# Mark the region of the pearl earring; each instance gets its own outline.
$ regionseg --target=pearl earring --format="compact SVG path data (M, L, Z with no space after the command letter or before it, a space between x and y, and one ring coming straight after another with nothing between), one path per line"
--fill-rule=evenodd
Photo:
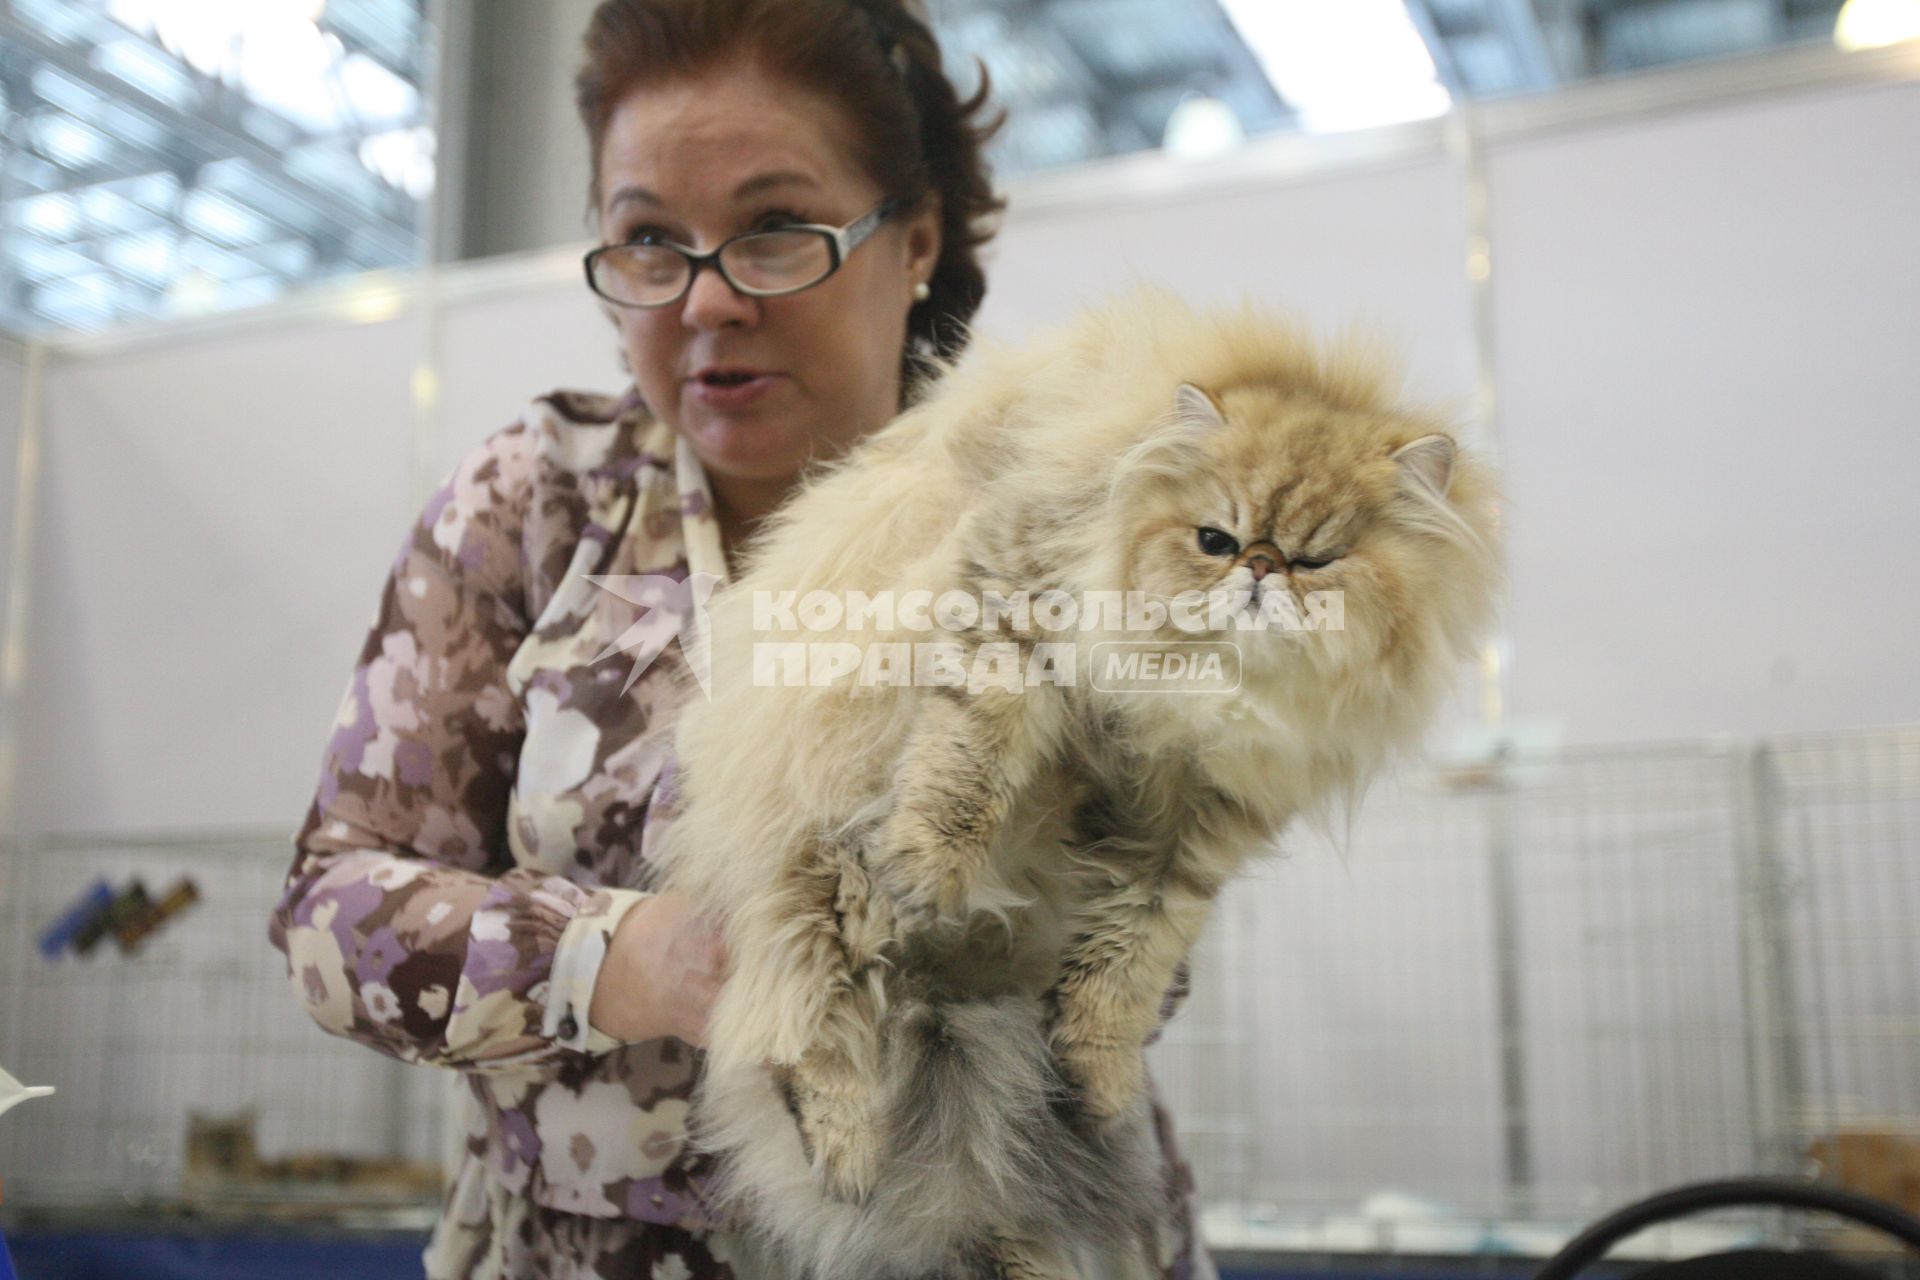
M918 302L924 302L931 296L930 286L924 281L916 283L912 292L913 299Z

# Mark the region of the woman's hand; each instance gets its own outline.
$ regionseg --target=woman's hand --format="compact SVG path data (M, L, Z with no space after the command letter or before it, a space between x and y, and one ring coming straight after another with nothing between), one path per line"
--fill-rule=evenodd
M696 1046L704 1045L710 1011L727 970L725 945L717 928L697 912L691 899L675 892L661 892L636 904L620 922L610 940L590 1004L589 1019L594 1028L625 1043L671 1036Z

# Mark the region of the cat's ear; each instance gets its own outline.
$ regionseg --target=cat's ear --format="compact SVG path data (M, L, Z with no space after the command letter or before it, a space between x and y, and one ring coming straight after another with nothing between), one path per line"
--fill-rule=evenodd
M1195 384L1184 382L1177 388L1174 399L1176 412L1183 421L1202 428L1214 428L1225 425L1224 414L1217 403L1209 393Z
M1443 434L1431 434L1419 438L1395 450L1391 456L1402 470L1437 496L1444 496L1450 484L1455 458L1455 445L1451 438Z

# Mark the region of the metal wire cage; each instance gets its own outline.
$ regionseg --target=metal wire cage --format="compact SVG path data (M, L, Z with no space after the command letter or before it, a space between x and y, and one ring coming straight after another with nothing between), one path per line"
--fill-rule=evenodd
M421 1174L411 1190L398 1185L395 1172L411 1164L430 1172L441 1163L446 1091L438 1073L408 1066L319 1031L289 989L284 958L266 940L266 922L293 853L287 837L241 835L158 839L41 838L16 847L10 868L0 1003L0 1057L16 1075L58 1087L55 1097L12 1113L0 1128L0 1164L10 1208L146 1208L260 1213L273 1206L292 1217L438 1201ZM36 935L98 879L120 888L136 877L156 893L184 876L195 882L201 898L130 951L105 938L84 955L42 956Z
M1741 1174L1814 1174L1901 1203L1920 1189L1920 730L1892 727L1775 739L1584 749L1541 760L1414 774L1372 795L1343 853L1302 835L1228 891L1195 960L1195 997L1149 1055L1184 1132L1214 1238L1254 1247L1543 1253L1599 1211L1677 1183ZM1760 1230L1723 1224L1682 1251Z
M1812 1172L1817 1160L1838 1183L1898 1201L1900 1176L1920 1177L1920 728L1892 728L1777 739L1592 749L1474 769L1420 771L1372 795L1340 852L1303 833L1226 893L1195 957L1193 994L1149 1054L1221 1247L1394 1253L1549 1252L1598 1212L1669 1185L1726 1176ZM283 835L128 840L42 839L15 848L0 956L0 1060L23 1079L61 1090L0 1123L0 1166L10 1205L300 1204L328 1211L396 1200L336 1178L196 1182L186 1140L190 1117L254 1112L258 1159L285 1167L295 1155L432 1165L445 1149L450 1074L406 1066L319 1031L302 1010L263 931L291 852ZM191 874L204 899L129 955L106 943L84 958L41 959L37 931L98 877L117 883L137 874L153 889ZM1678 1252L1777 1233L1746 1222L1694 1228Z

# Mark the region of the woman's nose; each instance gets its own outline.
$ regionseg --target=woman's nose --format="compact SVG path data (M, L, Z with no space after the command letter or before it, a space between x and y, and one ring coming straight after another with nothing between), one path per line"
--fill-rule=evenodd
M736 290L728 283L714 264L708 263L696 271L683 305L683 322L690 327L708 329L718 328L730 324L748 324L758 315L759 300Z

